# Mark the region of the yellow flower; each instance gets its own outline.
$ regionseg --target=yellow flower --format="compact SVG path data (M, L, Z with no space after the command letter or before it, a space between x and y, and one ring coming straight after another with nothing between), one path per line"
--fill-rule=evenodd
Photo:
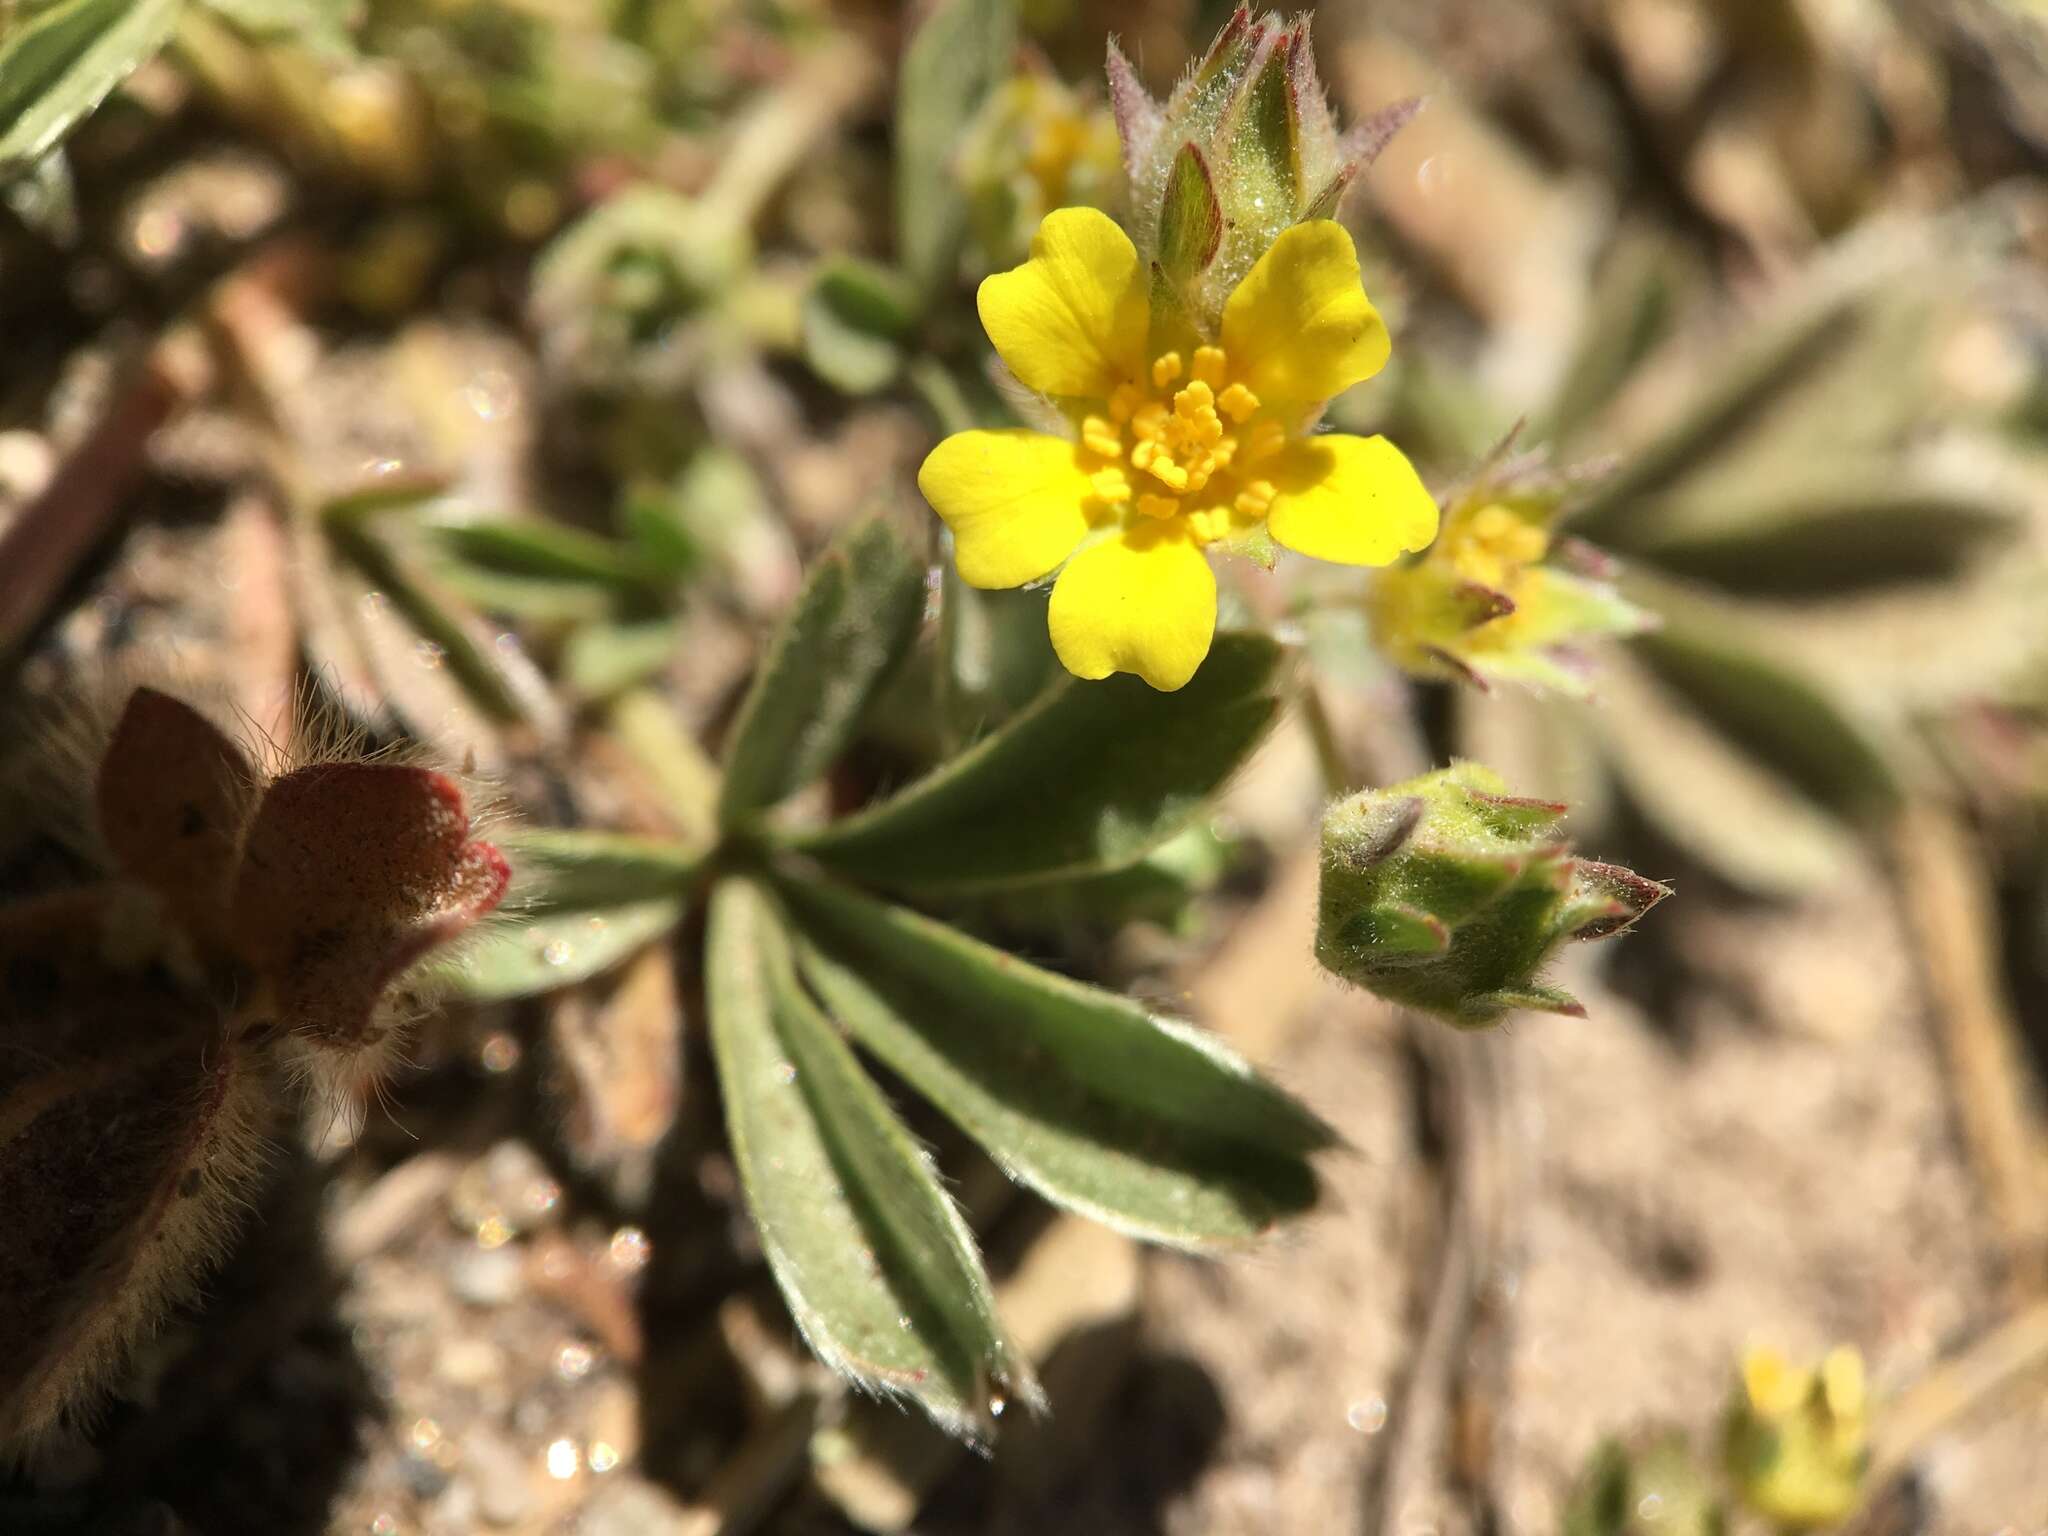
M1389 353L1387 330L1365 295L1350 236L1332 220L1308 221L1285 230L1228 297L1214 338L1196 335L1184 320L1152 314L1149 274L1122 229L1095 209L1060 209L1043 220L1024 265L983 281L978 311L996 350L1020 382L1056 403L1075 431L1072 439L1023 429L963 431L940 442L920 468L919 487L954 534L959 575L975 588L1016 588L1060 571L1048 608L1052 641L1063 666L1084 679L1131 671L1162 691L1184 686L1206 656L1215 628L1217 594L1205 547L1244 541L1264 528L1281 547L1341 564L1382 565L1431 541L1438 510L1407 459L1384 438L1309 434L1329 398L1378 371Z
M1559 496L1532 490L1519 494L1484 484L1451 499L1438 538L1425 555L1377 578L1367 599L1376 643L1398 665L1420 678L1469 681L1483 687L1502 681L1582 697L1592 682L1583 643L1597 638L1638 633L1650 618L1597 577L1544 565L1552 550L1547 524L1559 512Z
M1817 1368L1797 1368L1773 1350L1753 1347L1743 1356L1740 1383L1725 1428L1727 1463L1738 1494L1749 1508L1785 1531L1805 1531L1836 1525L1853 1515L1861 1503L1870 1461L1867 1393L1862 1358L1853 1348L1833 1349Z

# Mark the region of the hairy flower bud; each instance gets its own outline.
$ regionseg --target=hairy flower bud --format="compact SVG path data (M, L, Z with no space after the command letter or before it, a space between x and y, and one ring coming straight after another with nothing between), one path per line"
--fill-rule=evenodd
M1307 16L1287 22L1240 7L1203 58L1162 105L1149 98L1128 61L1112 43L1106 65L1132 202L1132 232L1142 258L1152 265L1155 312L1178 306L1199 329L1213 329L1225 299L1285 230L1301 221L1334 217L1346 191L1420 103L1400 102L1348 132L1339 131L1316 70Z
M1518 1007L1577 1015L1584 1010L1571 995L1541 980L1553 950L1566 940L1601 938L1624 930L1669 891L1626 869L1576 858L1557 830L1565 805L1510 796L1498 776L1477 764L1461 763L1382 790L1362 792L1329 807L1323 822L1317 957L1329 971L1398 1004L1425 1011L1461 1027L1487 1027Z
M354 761L315 763L268 780L243 748L188 703L147 687L134 689L100 758L90 789L103 881L0 904L0 1203L11 1223L0 1270L0 1462L27 1460L81 1428L139 1340L194 1291L230 1241L265 1167L264 1140L289 1098L288 1079L309 1067L327 1083L359 1083L389 1059L392 988L421 957L470 928L502 899L509 871L495 847L472 838L467 804L453 780L419 766Z

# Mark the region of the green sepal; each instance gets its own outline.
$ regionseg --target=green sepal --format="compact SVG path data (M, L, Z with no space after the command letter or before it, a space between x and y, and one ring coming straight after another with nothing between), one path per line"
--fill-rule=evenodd
M1184 144L1172 164L1161 210L1157 267L1172 283L1179 284L1197 275L1213 260L1223 234L1223 218L1203 155L1193 143Z

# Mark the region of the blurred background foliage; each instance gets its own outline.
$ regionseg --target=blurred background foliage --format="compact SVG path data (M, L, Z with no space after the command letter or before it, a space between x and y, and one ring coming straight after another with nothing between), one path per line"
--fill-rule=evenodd
M796 800L800 816L849 811L914 778L1017 715L1054 679L1040 593L973 593L954 579L909 476L937 433L1016 419L972 311L978 277L1015 262L1047 207L1125 204L1100 62L1111 32L1158 92L1229 13L1183 0L827 4L823 0L12 0L0 12L0 662L25 694L163 653L263 721L279 718L303 668L377 742L412 737L490 774L537 825L620 830L689 854L715 836L714 756L809 556L877 506L934 565L925 630L844 761ZM1122 870L1036 889L932 898L953 923L1109 987L1179 997L1256 1058L1332 1010L1305 973L1315 822L1325 797L1467 755L1572 808L1574 841L1679 887L1612 980L1680 1050L1703 1051L1680 1001L1750 987L1742 914L1796 926L1861 881L1885 886L1966 1182L1974 1263L1935 1339L1872 1363L1892 1420L1869 1515L1951 1530L2040 1515L2002 1502L2035 1475L1994 1460L1946 1516L1914 1474L1957 1415L2040 1360L2048 1271L2048 601L2048 22L2025 0L1459 0L1316 8L1318 55L1345 122L1425 98L1345 204L1396 361L1332 408L1341 429L1388 432L1473 529L1497 507L1486 590L1563 603L1539 666L1499 669L1498 605L1437 605L1429 647L1375 646L1392 593L1466 592L1448 544L1382 583L1300 563L1226 582L1226 622L1265 626L1304 651L1291 718L1219 805ZM116 1418L117 1501L167 1500L193 1530L360 1528L813 1529L977 1529L1079 1507L1107 1529L1401 1528L1412 1505L1457 1530L1569 1523L1569 1483L1595 1439L1528 1450L1499 1424L1570 1416L1507 1386L1512 1293L1459 1273L1511 1257L1488 1124L1528 1111L1526 1081L1375 1015L1425 1106L1391 1154L1424 1218L1386 1220L1365 1251L1411 1278L1379 1302L1414 1352L1397 1354L1360 1419L1304 1444L1359 1471L1318 1481L1182 1412L1148 1458L1135 1512L1087 1480L1090 1427L1188 1393L1137 1341L1174 1285L1114 1235L1019 1211L993 1165L925 1117L991 1254L997 1300L1064 1413L986 1467L817 1375L777 1319L705 1097L710 1065L675 873L639 846L500 936L501 983L425 1027L404 1118L312 1151L332 1249L364 1273L265 1310L260 1272L226 1278L211 1329L294 1349L366 1447L352 1462L305 1410L243 1425L170 1471L246 1385L166 1350L167 1412ZM469 1326L464 1312L542 1411L524 1418L418 1343ZM1683 1327L1720 1359L1749 1328L1844 1332L1843 1318L1741 1315ZM1603 1431L1677 1412L1670 1395L1586 1406ZM1260 1525L1205 1460L1281 1487ZM1677 1399L1702 1429L1724 1400L1695 1360ZM605 1362L568 1371L549 1349L567 1313ZM1691 1479L1648 1432L1636 1475ZM1619 1450L1586 1474L1597 1495L1629 1474ZM79 1506L21 1505L54 1530ZM480 1255L519 1252L517 1284Z

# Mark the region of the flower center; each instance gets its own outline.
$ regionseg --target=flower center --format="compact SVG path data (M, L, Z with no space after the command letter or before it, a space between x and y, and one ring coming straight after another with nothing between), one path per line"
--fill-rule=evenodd
M1526 569L1544 558L1549 543L1544 531L1506 507L1494 503L1483 508L1457 534L1449 551L1452 566L1463 579L1510 595Z
M1105 404L1106 414L1088 414L1081 424L1082 446L1105 461L1092 478L1102 501L1162 521L1187 515L1189 529L1203 544L1265 516L1275 493L1271 480L1256 477L1256 469L1284 445L1287 433L1278 420L1256 420L1260 399L1241 382L1231 382L1228 358L1220 347L1197 347L1189 370L1177 350L1155 358L1149 371L1150 390L1137 383L1121 384Z

